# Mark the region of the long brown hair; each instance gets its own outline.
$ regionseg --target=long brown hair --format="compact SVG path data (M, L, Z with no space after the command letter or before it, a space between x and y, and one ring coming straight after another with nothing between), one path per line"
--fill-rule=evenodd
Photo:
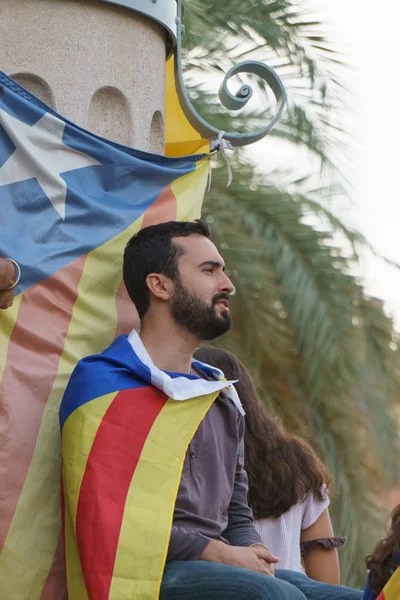
M369 576L369 584L377 596L386 584L397 566L395 559L396 553L400 551L400 504L398 504L393 511L391 515L391 525L389 533L384 539L379 541L375 547L371 555L367 557L366 561L367 567L370 571Z
M311 491L316 499L323 500L321 490L324 484L329 485L331 477L327 468L319 459L309 444L299 436L286 432L280 420L268 414L258 395L252 379L244 365L232 354L224 350L211 347L202 347L196 351L195 358L222 370L228 380L239 379L235 386L246 413L245 442L245 465L249 482L248 500L256 518L279 517L294 505L305 500L307 494Z

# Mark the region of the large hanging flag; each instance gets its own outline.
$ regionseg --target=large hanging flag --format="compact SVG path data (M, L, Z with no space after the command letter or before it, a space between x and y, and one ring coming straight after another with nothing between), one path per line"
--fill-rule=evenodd
M195 361L194 366L205 373L205 379L196 375L173 374L162 371L155 366L136 332L132 331L129 337L122 335L101 354L84 358L74 371L61 404L60 419L62 438L65 549L69 600L157 600L167 553L176 498L187 448L200 422L221 390L229 386L228 392L240 411L244 412L235 390L218 370Z
M122 253L127 240L142 227L167 220L190 220L199 217L207 179L210 157L204 154L177 158L168 158L131 149L93 135L66 120L0 71L0 256L9 256L20 264L22 273L13 307L0 313L0 397L1 407L0 460L1 468L0 505L0 595L8 600L62 600L67 597L63 580L59 482L61 469L58 412L61 399L73 368L82 357L102 351L121 333L130 331L137 318L121 282Z

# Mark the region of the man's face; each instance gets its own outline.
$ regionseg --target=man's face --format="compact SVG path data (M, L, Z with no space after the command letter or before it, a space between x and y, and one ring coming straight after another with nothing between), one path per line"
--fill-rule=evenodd
M172 314L178 324L182 326L201 340L211 340L227 332L231 326L231 318L229 314L229 295L233 292L234 288L230 280L225 273L225 264L216 247L210 240L200 235L193 235L188 237L174 238L173 243L182 246L186 252L178 260L179 279L174 282L174 293L171 306Z

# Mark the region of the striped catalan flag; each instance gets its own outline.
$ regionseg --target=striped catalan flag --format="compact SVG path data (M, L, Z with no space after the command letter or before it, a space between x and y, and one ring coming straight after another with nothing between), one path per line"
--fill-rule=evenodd
M176 497L187 447L201 421L217 395L230 383L213 377L208 380L192 375L170 374L156 369L137 334L134 330L129 336L120 336L103 353L83 359L74 371L61 404L60 419L62 440L65 545L69 600L124 600L157 600L167 553ZM200 363L195 363L198 368L208 368Z
M61 530L60 483L61 453L58 417L60 402L74 367L82 357L99 353L122 333L128 333L137 320L136 312L122 284L122 253L127 240L142 227L169 220L191 220L199 217L211 158L206 154L169 158L134 150L95 136L66 120L0 71L0 255L13 257L21 265L22 275L13 306L0 314L0 462L2 471L0 491L0 597L9 600L62 600L67 598ZM102 434L106 436L108 419L127 395L136 393L134 388L129 391L104 393L96 403ZM149 425L168 405L165 396L149 390L151 410L144 420ZM71 427L70 422L85 418L85 405L66 420L64 427ZM79 475L83 489L90 489L87 471ZM70 509L69 518L80 522L80 513ZM121 530L121 536L129 536L129 528ZM117 554L115 568L124 560ZM101 453L101 444L90 450ZM121 517L117 509L112 519Z

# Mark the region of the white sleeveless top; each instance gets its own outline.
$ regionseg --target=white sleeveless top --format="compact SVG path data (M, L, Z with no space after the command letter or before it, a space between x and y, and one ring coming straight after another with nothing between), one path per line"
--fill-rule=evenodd
M279 563L276 564L276 568L287 569L301 572L305 572L301 563L300 540L301 531L313 525L329 505L330 501L326 491L326 485L322 491L324 498L322 502L315 498L311 492L307 496L304 502L294 505L285 513L281 517L256 520L255 525L264 545L272 551L279 559Z

